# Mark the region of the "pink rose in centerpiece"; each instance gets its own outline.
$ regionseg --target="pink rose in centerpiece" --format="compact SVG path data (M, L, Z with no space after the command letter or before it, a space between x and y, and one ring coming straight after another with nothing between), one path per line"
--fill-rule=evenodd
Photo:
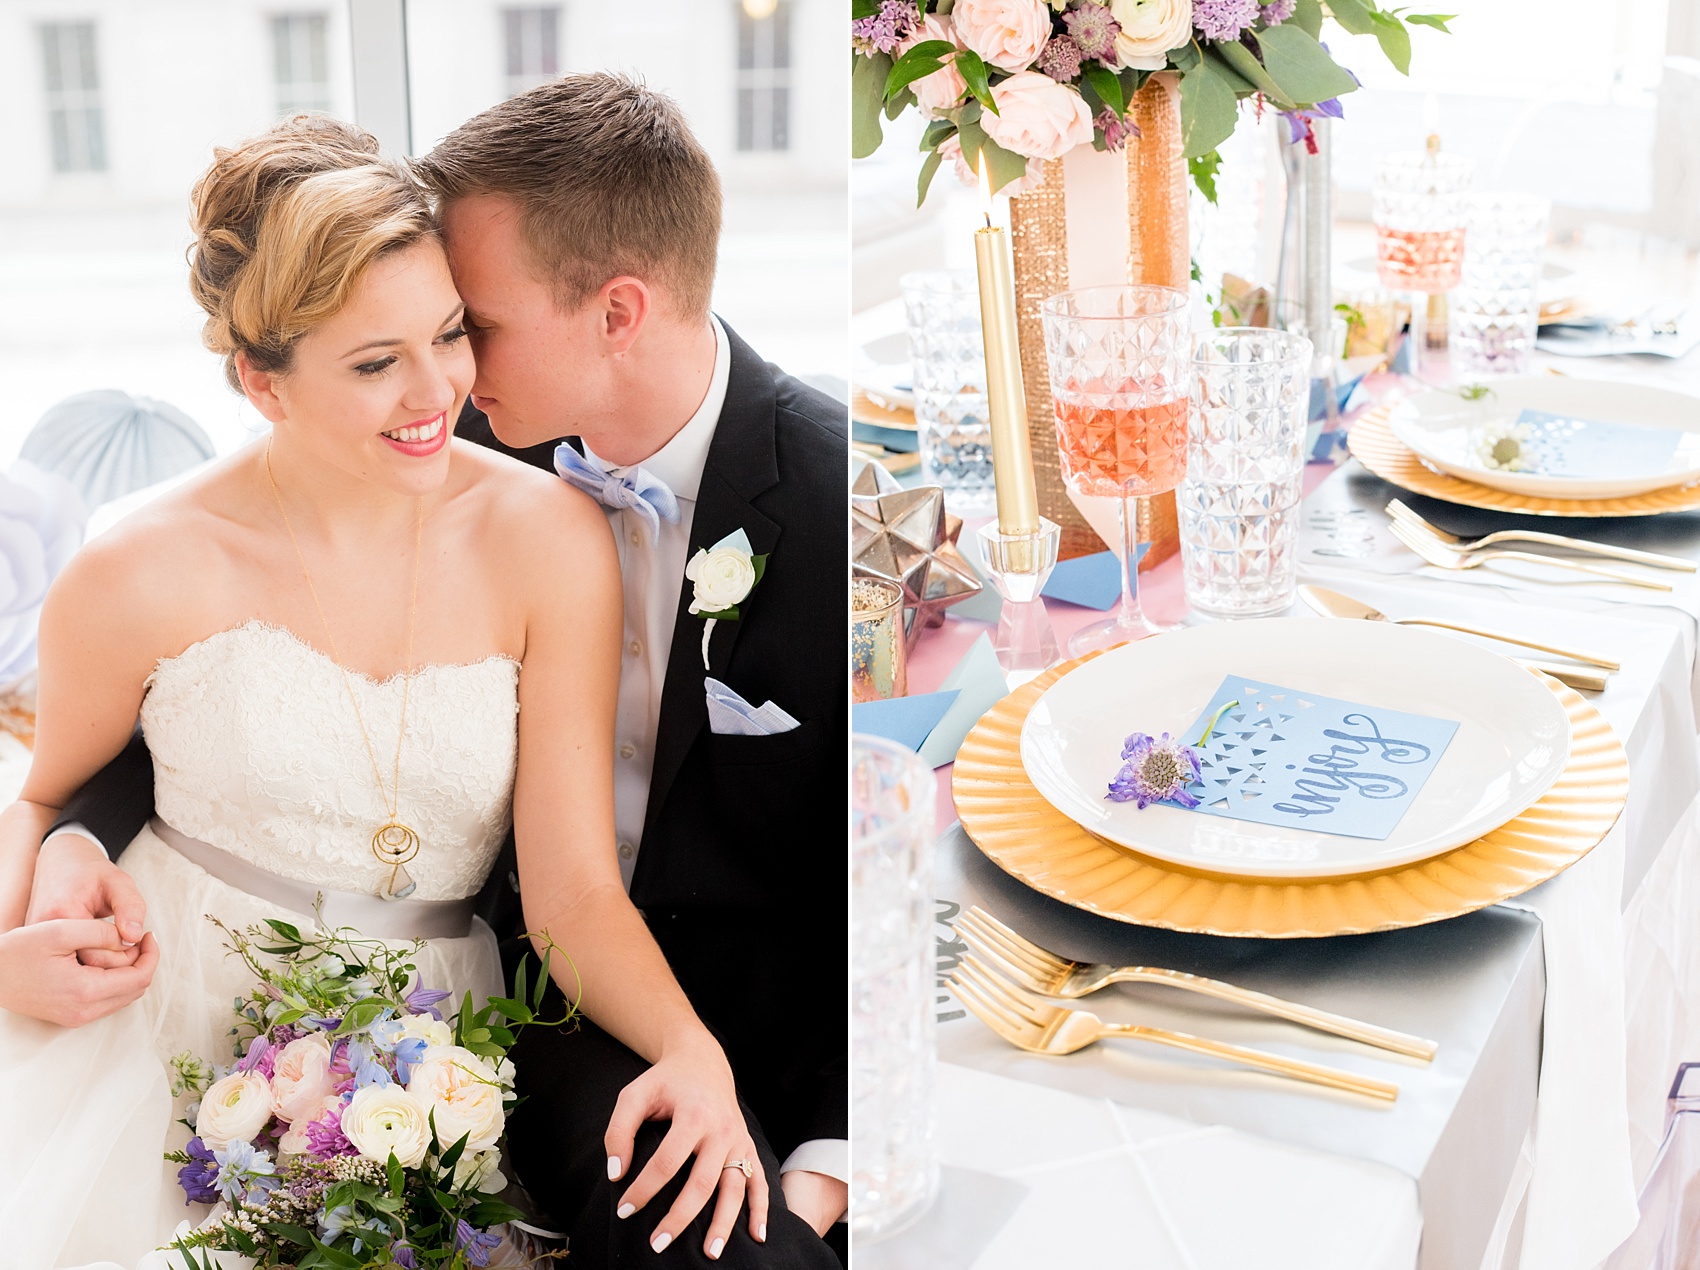
M1011 76L991 89L999 114L983 113L979 123L991 139L1005 149L1034 159L1056 159L1077 146L1092 143L1094 132L1091 113L1079 94L1041 73L1027 72Z
M952 134L939 144L937 149L944 161L953 163L957 179L966 186L978 187L978 174L970 168L963 156L959 136ZM1026 175L1002 187L997 193L1012 197L1023 194L1042 184L1044 180L1043 160L1028 159Z
M1026 71L1034 62L1050 37L1052 30L1051 9L1041 0L958 0L950 13L957 39L991 65L1013 72Z
M316 1113L333 1093L342 1076L331 1071L332 1045L324 1033L313 1033L291 1041L276 1053L271 1082L273 1108L279 1119L292 1123L303 1116Z
M910 86L914 92L919 107L924 114L931 116L953 108L961 99L966 90L966 83L949 58L941 69L914 82ZM930 14L909 40L905 42L904 51L923 41L945 41L960 49L963 45L956 35L950 18Z

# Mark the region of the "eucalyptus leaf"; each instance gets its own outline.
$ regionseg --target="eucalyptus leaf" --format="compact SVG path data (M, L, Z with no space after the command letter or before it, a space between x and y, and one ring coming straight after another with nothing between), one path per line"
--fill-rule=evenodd
M948 137L956 132L956 124L950 119L935 119L930 121L924 131L918 149L923 152L933 151Z
M1283 96L1294 102L1310 105L1347 94L1357 89L1357 82L1348 72L1335 63L1314 37L1296 26L1282 25L1258 35L1264 67L1281 88ZM1405 42L1405 66L1409 60L1409 40L1401 24L1395 18L1388 18ZM1378 36L1381 28L1378 20Z
M1370 34L1374 29L1374 14L1379 11L1366 0L1326 0L1328 12L1341 27L1350 34Z
M1384 54L1392 65L1403 74L1408 75L1411 56L1411 44L1409 32L1397 16L1382 12L1377 12L1372 15L1375 35Z
M882 53L866 56L852 53L852 155L856 158L865 158L876 152L883 138L880 118L884 104L884 85L892 64L889 56Z
M1233 133L1237 118L1237 98L1225 78L1213 72L1208 62L1201 62L1195 69L1181 78L1181 115L1184 152L1189 159L1200 157L1213 151Z
M917 208L924 204L932 181L944 157L935 148L924 160L919 173L917 189Z
M1287 21L1297 25L1315 38L1319 39L1324 16L1321 0L1296 0L1293 12Z
M1214 43L1210 51L1231 69L1242 83L1248 83L1253 91L1261 93L1281 110L1293 109L1296 105L1250 47L1238 40ZM1208 66L1212 59L1207 56L1200 66Z
M1175 69L1183 74L1191 71L1197 66L1201 58L1201 49L1196 39L1169 52L1169 60Z
M1203 61L1210 65L1212 73L1222 76L1238 98L1248 96L1258 91L1257 87L1246 79L1223 58L1216 49L1206 50Z
M1459 15L1453 14L1448 15L1436 14L1412 14L1404 18L1406 25L1420 25L1430 27L1441 31L1450 34L1447 22L1454 19Z
M906 87L894 96L887 99L884 109L884 114L887 120L894 120L907 109L918 104L912 88Z

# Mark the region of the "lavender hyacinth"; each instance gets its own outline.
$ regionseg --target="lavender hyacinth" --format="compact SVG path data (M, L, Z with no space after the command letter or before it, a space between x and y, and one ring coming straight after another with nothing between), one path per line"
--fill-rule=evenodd
M1123 766L1109 786L1108 799L1117 802L1136 801L1140 810L1154 802L1172 802L1189 809L1199 805L1199 799L1186 790L1187 784L1200 779L1201 771L1198 755L1192 748L1174 740L1165 732L1159 740L1144 733L1136 733L1128 737L1122 751Z
M1202 38L1213 41L1236 41L1241 33L1255 23L1259 14L1258 0L1194 0L1192 11L1193 24Z
M1058 82L1068 83L1078 76L1081 68L1082 52L1078 45L1070 36L1063 35L1052 38L1040 53L1036 63L1039 70Z
M914 30L919 20L918 10L914 0L882 0L878 14L872 17L853 20L851 24L852 46L864 54L879 53L894 54Z
M1115 43L1120 30L1120 25L1106 6L1087 0L1078 7L1063 13L1062 20L1083 58L1094 58L1109 64L1115 61ZM1284 0L1290 5L1297 0Z

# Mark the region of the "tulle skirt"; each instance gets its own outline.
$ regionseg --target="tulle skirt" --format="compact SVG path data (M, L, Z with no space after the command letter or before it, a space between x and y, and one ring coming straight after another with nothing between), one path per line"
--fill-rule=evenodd
M266 901L210 876L145 828L120 858L147 903L147 925L160 945L161 961L142 999L85 1027L68 1029L0 1011L0 1260L8 1270L63 1270L67 1267L132 1269L170 1239L182 1221L199 1222L209 1209L187 1203L164 1152L181 1148L190 1135L171 1093L166 1061L186 1049L206 1061L230 1062L233 1003L254 988L252 972L226 948L208 913L237 930L273 917L308 927L313 918ZM476 919L468 936L430 940L414 960L426 985L470 993L479 1004L503 988L496 942L488 927Z

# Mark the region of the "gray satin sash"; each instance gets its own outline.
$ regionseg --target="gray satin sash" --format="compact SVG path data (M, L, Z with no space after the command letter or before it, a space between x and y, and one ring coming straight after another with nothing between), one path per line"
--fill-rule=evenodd
M208 843L190 837L156 817L150 821L150 828L167 845L220 881L259 898L307 916L322 896L321 919L325 927L351 927L367 937L398 940L463 937L469 935L474 914L474 899L447 900L385 899L375 895L333 890L273 874Z

